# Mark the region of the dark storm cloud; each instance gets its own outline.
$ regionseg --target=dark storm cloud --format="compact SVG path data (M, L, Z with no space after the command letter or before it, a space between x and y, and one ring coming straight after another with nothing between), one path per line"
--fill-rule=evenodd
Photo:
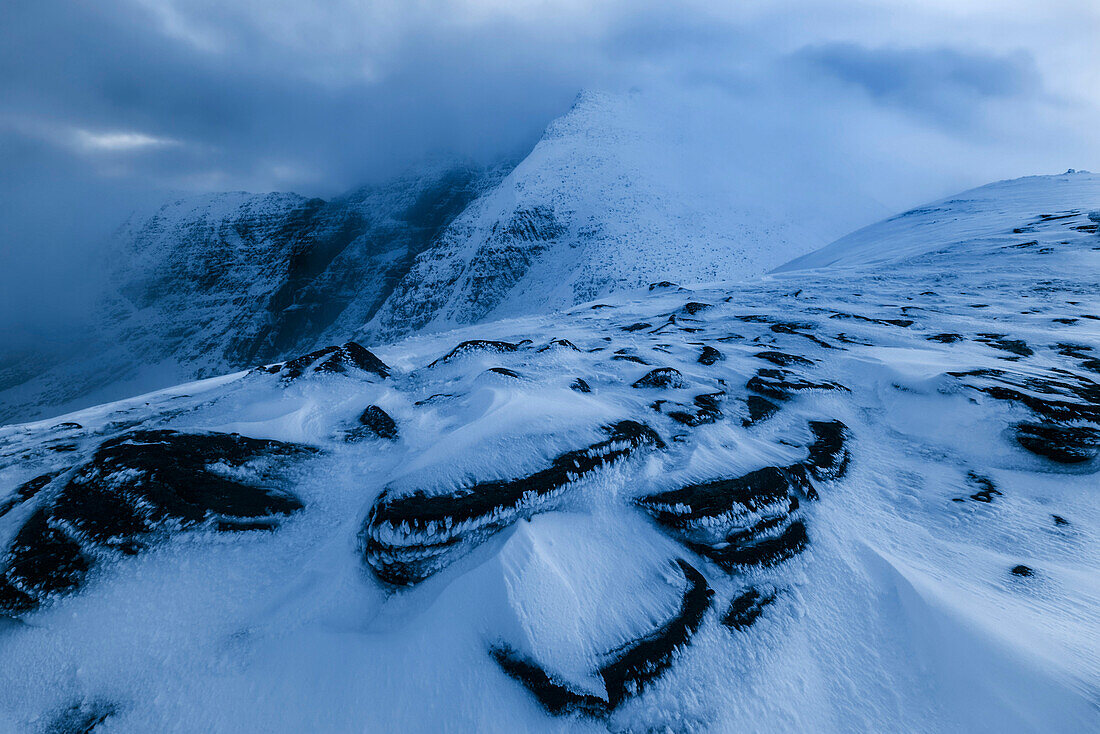
M1025 52L1002 55L981 54L948 48L870 48L852 43L835 43L804 48L791 57L810 72L816 71L860 88L878 102L897 106L945 125L964 124L984 98L1024 98L1041 93L1040 78L1033 59Z
M236 189L289 190L320 196L391 175L429 152L450 152L488 160L525 151L582 87L666 86L718 90L745 111L728 138L747 148L789 156L777 170L800 176L800 158L821 159L817 171L843 166L845 176L870 178L892 208L995 178L1090 165L1097 153L1093 88L1100 75L1095 54L1096 9L1086 0L977 0L964 6L940 0L886 7L855 0L787 0L751 5L700 0L630 1L435 0L290 2L267 0L10 0L0 3L0 341L35 340L51 328L79 322L94 291L102 237L135 207L165 199L170 192ZM828 186L828 181L799 180L799 187Z
M575 79L563 79L560 70L547 65L532 86L530 59L509 59L507 45L483 43L478 54L469 53L477 37L424 37L387 53L385 75L376 79L353 73L357 58L346 59L348 68L327 68L311 54L281 54L277 44L265 44L247 27L224 29L227 47L212 51L164 34L140 12L106 13L101 5L67 2L32 8L28 3L7 22L2 54L4 113L40 130L54 144L75 146L90 166L115 166L166 185L223 184L338 186L395 166L429 146L487 154L529 138L576 93ZM151 138L149 145L128 149L96 148L94 140L73 139L81 131L136 131ZM499 137L492 146L481 142L492 131ZM508 124L493 123L505 115Z

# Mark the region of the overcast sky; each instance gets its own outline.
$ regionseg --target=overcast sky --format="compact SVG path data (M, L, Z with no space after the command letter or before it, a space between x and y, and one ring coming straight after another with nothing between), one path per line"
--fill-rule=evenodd
M852 161L848 175L874 177L876 191L887 208L898 209L994 179L1100 165L1100 4L1094 0L727 0L716 2L473 0L325 0L2 0L0 18L0 335L11 340L34 335L83 311L98 240L132 210L178 191L289 190L322 196L390 175L430 152L452 152L487 160L525 150L582 88L704 88L758 113L752 133L790 142L793 152L825 147Z

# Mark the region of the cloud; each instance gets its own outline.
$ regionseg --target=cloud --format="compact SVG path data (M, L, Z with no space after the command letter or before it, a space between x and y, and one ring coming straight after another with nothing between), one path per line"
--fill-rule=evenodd
M878 103L896 106L941 125L956 125L968 122L971 114L984 100L1014 98L1021 100L1042 94L1041 80L1032 57L1025 51L1003 54L983 54L944 47L920 48L872 48L853 43L831 43L806 47L791 55L791 60L811 74L817 72L858 88Z
M528 149L549 120L565 111L580 88L669 88L719 97L739 128L714 131L716 141L775 158L776 187L829 188L831 176L867 179L889 207L899 207L995 178L1074 167L1100 167L1099 117L1094 93L1100 82L1095 40L1100 31L1100 7L1090 0L950 0L882 4L856 0L776 0L764 4L695 0L558 0L327 0L323 3L294 0L41 0L0 3L0 294L0 337L34 333L41 314L54 314L56 323L78 319L87 307L82 299L104 234L134 207L182 190L293 190L319 196L391 175L427 153L452 152L487 161Z
M83 129L76 129L74 136L80 145L86 149L93 151L134 151L144 149L180 145L179 141L169 138L159 137L138 132L124 132L120 131L104 132L94 132Z

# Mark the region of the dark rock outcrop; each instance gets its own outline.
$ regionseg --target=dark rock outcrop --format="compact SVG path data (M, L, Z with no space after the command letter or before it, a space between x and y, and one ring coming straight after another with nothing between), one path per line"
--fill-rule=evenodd
M775 600L777 595L775 591L768 589L762 590L752 587L735 597L721 620L724 625L732 629L740 631L748 628L753 625L763 612L765 608Z
M269 485L275 471L257 460L306 455L313 450L297 445L219 433L182 433L170 430L135 431L102 443L88 462L77 467L61 489L41 504L19 530L4 560L0 580L0 609L12 615L30 611L52 594L76 591L98 558L106 552L133 554L171 532L202 526L217 530L272 529L282 519L303 507L294 495ZM241 473L253 475L249 482L241 480Z
M1082 425L1062 425L1050 423L1021 422L1016 425L1015 430L1016 439L1024 448L1031 452L1059 463L1070 464L1087 462L1100 455L1100 430Z
M338 374L348 372L349 368L354 368L384 379L390 375L390 368L371 352L354 341L350 341L342 345L327 347L293 359L281 364L273 366L266 371L282 375L285 380L294 380L305 374Z
M833 480L843 475L848 459L845 441L847 429L840 421L812 422L811 429L815 438L806 461L782 467L765 467L734 478L689 485L639 498L635 503L654 518L657 524L693 550L728 570L745 566L773 564L795 555L808 543L806 524L797 514L801 499L813 500L819 497L814 480Z
M444 356L432 362L428 367L433 367L442 363L448 363L461 356L477 352L504 353L514 352L529 341L517 343L481 339L462 342Z
M624 459L642 448L659 448L664 445L659 436L649 427L633 421L623 421L605 428L608 438L585 448L567 452L556 457L548 468L522 478L481 482L448 494L397 494L388 489L383 491L372 507L361 537L366 562L380 579L390 584L409 585L422 581L481 542L519 519L533 516L568 484L600 468Z
M684 387L685 383L680 372L674 368L668 367L654 369L633 383L632 387L637 388L649 388L678 389Z
M522 657L509 647L501 645L491 649L490 653L505 673L525 686L548 712L556 715L576 713L592 716L605 716L627 699L638 694L655 681L672 665L678 652L691 641L709 607L713 592L700 572L683 559L674 563L684 577L686 584L678 612L647 635L608 654L611 659L597 671L604 682L607 698L572 690L567 682L551 675L535 661Z
M370 437L391 440L397 440L399 433L397 425L392 417L377 405L369 405L358 418L359 426L348 433L348 440L352 441Z
M725 358L721 352L715 348L708 345L704 345L700 355L698 358L698 363L707 366L711 366Z
M747 382L746 387L752 391L773 399L784 401L790 399L794 393L809 390L848 390L836 382L815 382L804 379L795 375L789 371L781 369L761 369Z

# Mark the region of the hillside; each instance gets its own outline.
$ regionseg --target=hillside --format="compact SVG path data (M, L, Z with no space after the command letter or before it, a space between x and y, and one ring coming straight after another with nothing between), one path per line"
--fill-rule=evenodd
M364 348L355 343L42 421L0 427L0 606L7 616L0 686L0 729L125 732L165 731L181 720L196 731L703 731L1078 732L1094 730L1100 693L1100 494L1100 320L1096 177L1077 173L994 184L891 220L766 278L689 287L659 282L551 314L511 318Z

